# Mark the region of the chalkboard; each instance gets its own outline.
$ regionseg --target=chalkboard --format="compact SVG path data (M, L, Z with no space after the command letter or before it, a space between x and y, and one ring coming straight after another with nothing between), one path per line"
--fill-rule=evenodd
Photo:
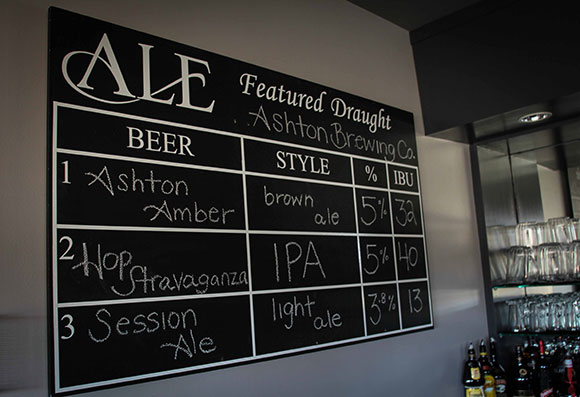
M64 394L242 364L433 328L413 114L408 112L270 70L56 8L50 8L48 170L51 192L49 199L49 258L51 382L53 394Z

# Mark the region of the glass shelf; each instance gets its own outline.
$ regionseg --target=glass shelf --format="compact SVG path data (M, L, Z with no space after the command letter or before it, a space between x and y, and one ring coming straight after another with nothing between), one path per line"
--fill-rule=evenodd
M556 331L534 332L498 332L498 337L510 336L533 337L540 337L544 336L546 337L565 336L569 336L575 337L580 336L580 330L576 331Z
M540 283L518 284L514 284L498 285L491 287L495 290L499 289L516 288L524 288L543 287L566 286L580 285L580 280L573 280L575 281L552 282Z

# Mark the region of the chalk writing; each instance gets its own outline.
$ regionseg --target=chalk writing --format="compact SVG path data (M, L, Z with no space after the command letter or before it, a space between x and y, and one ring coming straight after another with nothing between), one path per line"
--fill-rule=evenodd
M284 85L268 85L262 82L257 83L258 76L250 73L245 73L240 76L240 83L243 87L242 93L246 95L255 95L259 98L264 98L270 101L278 102L282 104L286 103L291 106L313 110L317 112L323 112L323 99L327 92L323 90L316 99L311 95L297 92L285 89Z
M315 201L312 195L308 194L297 194L295 195L287 193L273 193L269 191L267 186L263 184L264 199L264 203L269 207L275 205L287 206L308 207L314 207Z
M51 8L50 83L50 154L52 221L50 278L52 282L51 323L54 349L53 395L67 394L159 376L168 376L370 339L432 325L413 117L410 113L309 82L64 11Z
M332 99L330 106L335 117L343 118L367 125L370 132L375 133L378 128L388 131L392 129L391 120L391 116L382 108L377 112L373 113L369 111L347 105L345 101L342 98L336 97Z
M305 302L299 301L298 297L294 295L290 301L283 302L279 302L274 298L271 299L272 305L273 322L282 321L286 329L290 330L294 325L295 319L300 317L313 318L312 306L317 303L311 299L310 295L306 295Z
M301 318L306 319L312 319L310 323L313 330L319 331L325 329L340 328L343 324L341 313L333 312L329 309L325 308L322 315L317 315L314 310L317 304L308 293L305 298L301 299L294 294L290 300L280 302L273 297L271 299L273 318L273 322L281 321L286 330L290 330L296 325L296 321Z
M174 360L177 360L179 352L184 353L187 357L192 358L199 352L203 354L209 354L215 351L217 347L214 343L213 339L209 337L204 337L197 342L192 330L190 328L189 333L190 344L180 332L177 343L165 343L160 345L160 349L167 348L174 348Z
M277 163L276 165L278 169L298 170L305 173L328 175L330 175L329 164L328 158L322 157L318 157L296 153L281 151L282 150L276 152Z
M180 222L200 224L211 223L215 224L220 223L226 226L228 216L234 213L235 209L218 208L213 206L208 209L200 208L197 201L194 202L192 207L170 207L165 199L160 206L152 204L145 206L142 211L152 213L152 214L148 221L154 221L160 217L172 223L175 222Z
M108 340L112 335L119 336L125 336L143 333L149 334L167 331L167 330L186 329L197 326L197 319L196 312L192 309L178 312L172 311L152 311L148 313L140 313L129 317L121 316L115 319L107 308L101 308L95 314L95 319L98 323L88 329L89 338L96 343L102 343Z
M186 274L182 272L178 274L173 273L169 275L150 274L147 266L134 265L128 273L128 282L121 287L115 285L111 286L111 291L117 295L123 297L128 297L138 293L146 295L158 292L172 293L173 292L189 292L193 291L197 294L206 294L210 288L233 287L244 285L248 285L247 271L236 272L238 271L223 272L215 274Z
M135 264L133 253L126 250L115 252L105 251L100 243L96 243L96 249L90 251L88 242L81 242L82 256L80 261L71 266L71 271L75 272L80 270L84 278L95 278L101 280L106 280L112 284L108 287L116 295L122 297L130 297L138 294L143 295L161 293L165 294L178 293L188 293L205 294L211 289L221 289L248 285L247 270L217 272L212 274L200 273L169 272L168 274L157 274L144 265Z
M128 192L145 194L146 193L160 193L164 195L185 196L189 195L189 188L187 183L182 180L173 181L168 179L161 179L155 178L153 170L149 170L149 175L143 178L137 177L135 168L131 168L130 175L126 173L118 173L112 180L107 166L105 165L98 173L90 172L84 174L92 178L87 185L91 186L96 183L104 188L112 196L119 192Z
M314 271L325 279L327 278L323 267L318 255L313 241L308 241L308 243L305 255L303 257L303 246L297 242L291 241L284 245L283 251L286 255L281 255L283 259L282 264L286 269L287 281L291 284L294 265L298 263L303 270L301 275L302 279L306 279L308 271L312 267L316 268L312 271ZM274 250L275 266L276 280L279 284L281 280L280 273L280 262L278 250L278 244L274 242L273 246Z
M145 129L145 133L139 128L127 126L128 134L128 143L127 148L132 149L145 149L146 151L161 152L171 154L195 156L191 151L191 138L184 135L157 131L153 130ZM147 138L143 138L145 134Z

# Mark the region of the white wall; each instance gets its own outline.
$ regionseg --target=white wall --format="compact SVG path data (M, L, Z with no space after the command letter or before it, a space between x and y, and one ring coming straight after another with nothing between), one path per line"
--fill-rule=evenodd
M91 393L91 396L287 396L458 396L462 394L461 375L466 343L487 334L468 149L463 145L424 137L418 90L408 32L343 0L295 0L291 1L257 0L232 1L220 0L53 0L0 0L0 184L1 233L0 246L0 388L15 387L6 396L45 396L47 391L46 316L46 105L47 7L53 5L266 67L394 106L414 113L417 133L435 325L434 330L286 358Z

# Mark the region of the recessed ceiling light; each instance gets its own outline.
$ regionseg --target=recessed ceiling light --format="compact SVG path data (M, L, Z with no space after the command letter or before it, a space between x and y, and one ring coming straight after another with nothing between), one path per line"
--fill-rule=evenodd
M551 117L552 113L547 111L543 111L541 112L537 112L529 114L522 116L519 118L519 122L524 123L533 123L542 121L547 119Z

